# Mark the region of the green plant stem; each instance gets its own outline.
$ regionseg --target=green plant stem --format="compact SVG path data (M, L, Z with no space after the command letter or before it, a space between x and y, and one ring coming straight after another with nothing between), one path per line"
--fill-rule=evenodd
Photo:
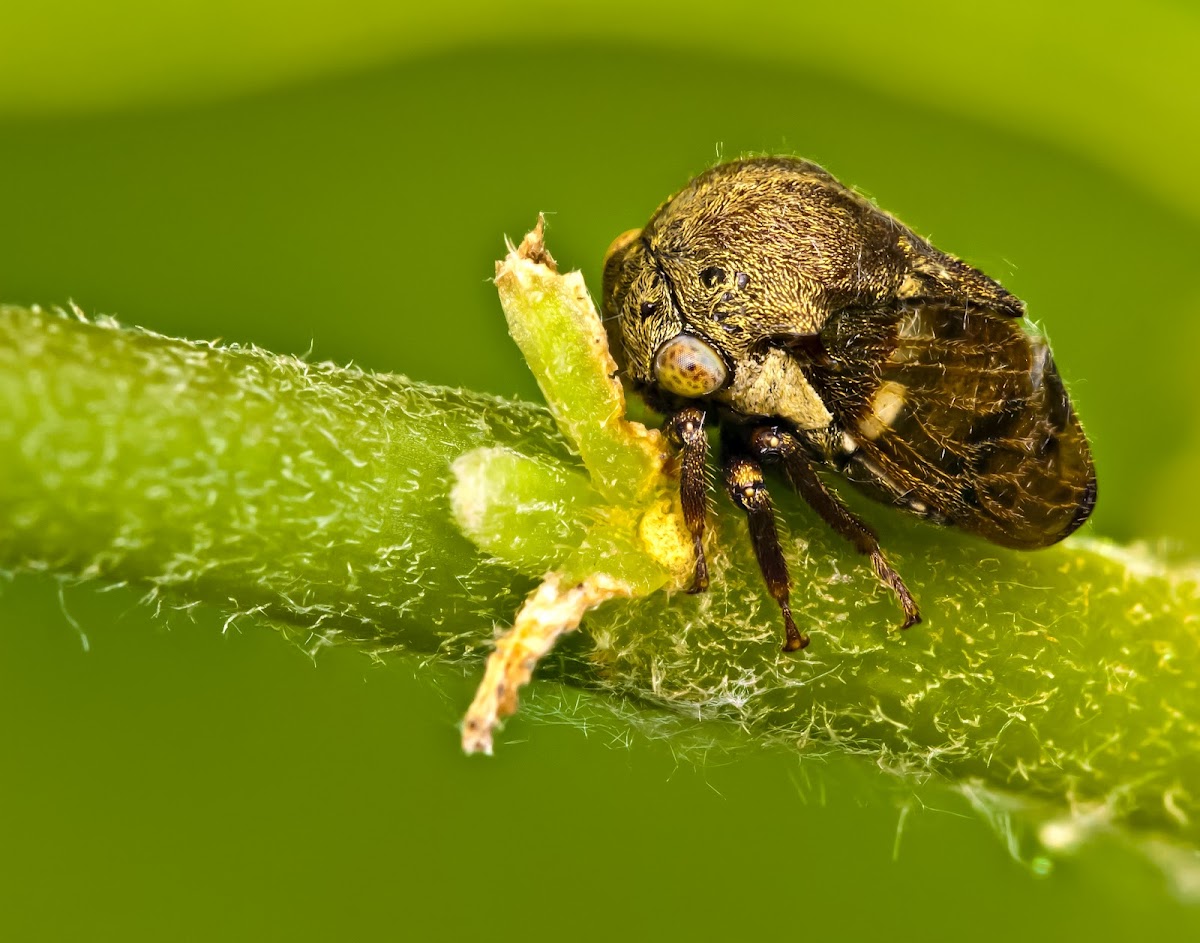
M252 348L219 348L49 313L0 307L0 551L0 568L45 570L148 587L152 597L171 590L173 600L200 600L236 613L256 612L302 628L314 643L344 637L382 648L398 644L430 652L454 634L468 646L485 644L534 583L480 554L452 523L447 497L450 462L479 445L518 447L552 465L567 455L544 408L281 356Z
M242 349L222 349L25 309L3 308L0 319L0 566L135 583L178 600L265 614L321 641L350 640L374 650L404 647L453 655L483 648L541 574L572 554L579 534L618 513L586 490L546 411L536 407ZM782 654L778 610L762 590L742 522L728 506L716 509L711 547L712 590L700 596L661 593L607 604L587 617L587 635L564 660L566 679L693 715L733 719L753 738L858 752L898 771L980 782L1068 807L1100 807L1108 818L1163 830L1196 844L1200 771L1200 639L1196 581L1132 554L1078 540L1033 555L1011 552L875 508L865 509L922 605L926 623L899 634L899 612L865 565L793 500L779 493L797 620L813 637L804 655ZM497 449L458 469L489 497L476 507L478 528L497 527L487 554L463 537L450 511L451 462L481 447ZM508 489L561 524L501 562L506 535L531 519L503 506ZM528 460L543 469L513 483Z

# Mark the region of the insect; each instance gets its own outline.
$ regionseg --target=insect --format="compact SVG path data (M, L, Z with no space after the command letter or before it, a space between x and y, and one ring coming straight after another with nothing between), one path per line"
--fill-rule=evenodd
M782 609L788 652L809 644L790 614L789 579L761 463L779 463L788 481L823 520L864 555L903 609L903 629L921 621L918 605L881 550L876 534L823 482L821 470L830 468L870 495L933 522L959 527L1005 547L1032 549L1049 546L1075 531L1090 515L1098 493L1089 447L1044 339L1023 328L1024 303L982 272L941 251L813 163L789 156L730 161L702 173L658 208L645 228L624 233L611 244L604 265L604 311L622 374L653 409L666 415L665 431L680 453L681 505L697 558L691 592L704 591L709 580L703 544L707 510L707 424L718 424L726 491L747 516L752 545L767 588Z

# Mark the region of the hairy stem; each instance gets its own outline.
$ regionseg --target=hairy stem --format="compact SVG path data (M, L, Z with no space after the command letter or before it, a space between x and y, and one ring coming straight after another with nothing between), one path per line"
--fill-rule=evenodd
M402 647L452 656L483 649L545 571L585 565L637 575L648 571L641 536L676 513L652 493L636 515L572 457L544 409L245 349L218 348L33 310L2 308L0 312L0 558L0 565L140 584L176 599L265 614L318 641L349 640L376 651ZM710 546L712 589L697 596L648 590L689 567L685 558L658 572L631 599L607 603L590 613L561 663L567 680L688 714L733 720L752 738L863 753L885 768L988 785L1198 841L1200 770L1200 605L1194 575L1159 568L1138 554L1080 540L1034 554L1016 553L856 503L880 528L881 541L922 606L926 622L900 634L895 607L866 564L776 485L783 544L793 576L792 609L813 642L804 654L782 653L778 611L754 569L744 522L726 507L715 510ZM510 298L510 319L546 306L542 288L531 305Z
M448 499L450 462L480 445L518 448L554 469L568 456L544 408L281 356L253 348L219 348L41 311L0 307L0 505L0 568L47 570L146 586L153 597L170 590L175 599L200 600L237 612L258 612L304 628L316 641L347 638L382 649L397 644L429 652L454 635L470 646L486 644L495 622L507 620L534 582L480 553L452 522ZM536 553L525 563L537 574Z

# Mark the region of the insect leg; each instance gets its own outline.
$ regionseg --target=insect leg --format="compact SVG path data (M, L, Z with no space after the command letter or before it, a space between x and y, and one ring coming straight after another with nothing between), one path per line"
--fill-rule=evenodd
M859 552L869 556L874 570L880 580L894 592L903 610L904 618L902 628L906 629L921 621L919 608L899 574L890 566L883 554L874 531L849 510L843 502L824 485L796 436L778 427L763 426L754 430L750 438L751 449L762 458L781 460L790 481L800 495L835 532L852 543Z
M693 541L696 562L693 583L688 592L695 593L705 591L709 584L709 576L703 546L703 537L706 524L707 504L707 466L708 442L704 429L705 411L696 407L686 407L668 418L665 425L666 437L681 450L680 491L684 520Z
M764 580L771 595L778 602L784 618L786 631L785 651L796 651L807 646L810 637L797 631L789 605L790 582L786 562L780 545L776 528L774 510L764 483L761 468L757 461L735 452L725 461L724 470L726 488L733 502L743 509L747 514L752 545Z

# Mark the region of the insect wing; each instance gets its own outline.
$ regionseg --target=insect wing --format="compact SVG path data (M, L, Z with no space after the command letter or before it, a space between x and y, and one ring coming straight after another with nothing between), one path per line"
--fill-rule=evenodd
M837 372L824 371L835 414L843 427L847 477L871 493L957 525L1001 545L1025 549L1049 546L1071 533L1087 519L1096 501L1096 481L1090 450L1044 338L1027 334L1018 318L986 309L929 303L903 306L898 317L842 312L821 332L829 361L843 373L868 378L866 382L839 382ZM854 359L874 360L874 368L853 369Z

